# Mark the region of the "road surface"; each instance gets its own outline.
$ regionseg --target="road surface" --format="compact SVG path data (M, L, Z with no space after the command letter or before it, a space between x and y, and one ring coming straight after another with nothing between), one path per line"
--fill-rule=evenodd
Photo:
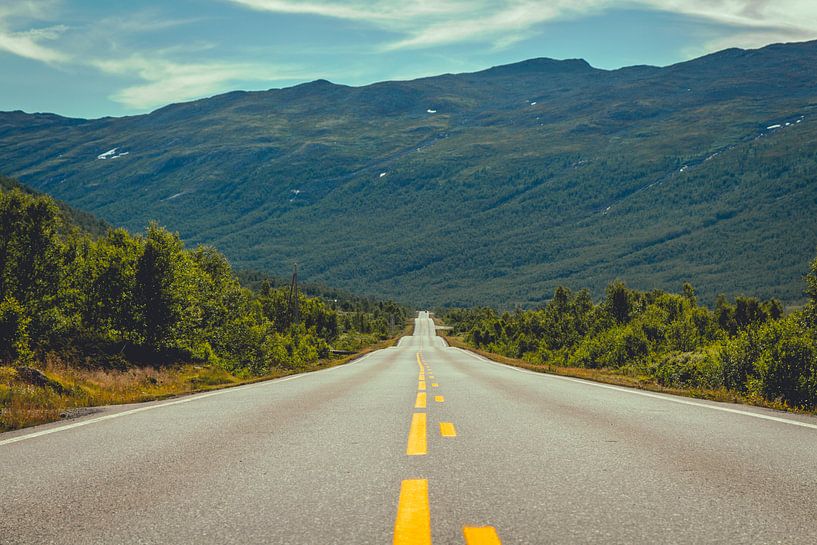
M350 364L323 371L163 402L110 408L83 418L0 435L0 543L116 543L433 544L660 543L817 543L817 419L761 409L693 400L526 372L486 361L470 353L444 346L426 313L420 313L413 336L402 339L398 346L376 352Z

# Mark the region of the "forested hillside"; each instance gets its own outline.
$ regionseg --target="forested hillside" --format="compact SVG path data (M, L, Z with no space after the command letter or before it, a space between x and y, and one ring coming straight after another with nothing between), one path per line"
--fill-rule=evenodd
M427 305L499 304L533 306L547 299L557 285L589 288L596 297L617 276L639 289L677 289L685 280L701 287L698 297L711 303L717 294L749 293L790 303L802 302L802 279L817 242L812 222L817 206L817 41L748 51L733 49L665 68L638 66L612 71L598 70L579 60L536 59L471 74L450 75L352 88L321 81L267 92L236 92L190 103L167 106L148 115L85 120L11 112L0 115L0 163L8 174L134 231L153 217L179 231L185 242L214 244L238 266L286 276L295 260L306 280Z

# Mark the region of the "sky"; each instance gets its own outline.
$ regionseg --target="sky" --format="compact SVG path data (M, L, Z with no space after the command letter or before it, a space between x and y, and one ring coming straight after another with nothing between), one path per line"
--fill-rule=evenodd
M146 113L170 103L190 100L238 89L257 90L284 87L321 78L347 85L364 85L372 82L478 70L537 57L583 58L597 68L611 69L637 64L664 66L730 47L755 48L772 43L817 40L817 0L259 0L0 0L0 111L54 112L65 116L91 118Z

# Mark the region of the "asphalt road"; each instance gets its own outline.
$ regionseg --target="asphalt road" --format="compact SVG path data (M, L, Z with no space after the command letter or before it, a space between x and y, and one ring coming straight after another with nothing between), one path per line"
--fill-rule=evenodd
M75 420L0 435L0 543L228 543L325 544L658 543L817 543L817 419L761 409L693 400L526 372L486 361L460 350L445 347L426 315L421 313L414 336L404 338L397 347L376 352L353 363L325 371L157 403L112 408Z

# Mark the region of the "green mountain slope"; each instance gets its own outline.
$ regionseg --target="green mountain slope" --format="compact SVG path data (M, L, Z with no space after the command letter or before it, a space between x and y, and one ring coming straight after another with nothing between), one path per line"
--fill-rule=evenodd
M187 241L213 243L238 266L285 274L296 260L305 279L420 304L534 304L548 297L556 283L601 290L615 276L639 288L676 288L684 279L694 282L701 297L744 292L796 302L801 298L802 275L817 243L811 220L817 207L817 71L817 42L772 46L756 51L729 50L667 68L634 67L613 71L596 70L581 60L536 59L480 72L350 88L321 81L269 92L236 92L190 103L171 105L145 116L80 120L15 112L0 114L0 164L5 173L119 224L135 229L153 217L179 231Z

